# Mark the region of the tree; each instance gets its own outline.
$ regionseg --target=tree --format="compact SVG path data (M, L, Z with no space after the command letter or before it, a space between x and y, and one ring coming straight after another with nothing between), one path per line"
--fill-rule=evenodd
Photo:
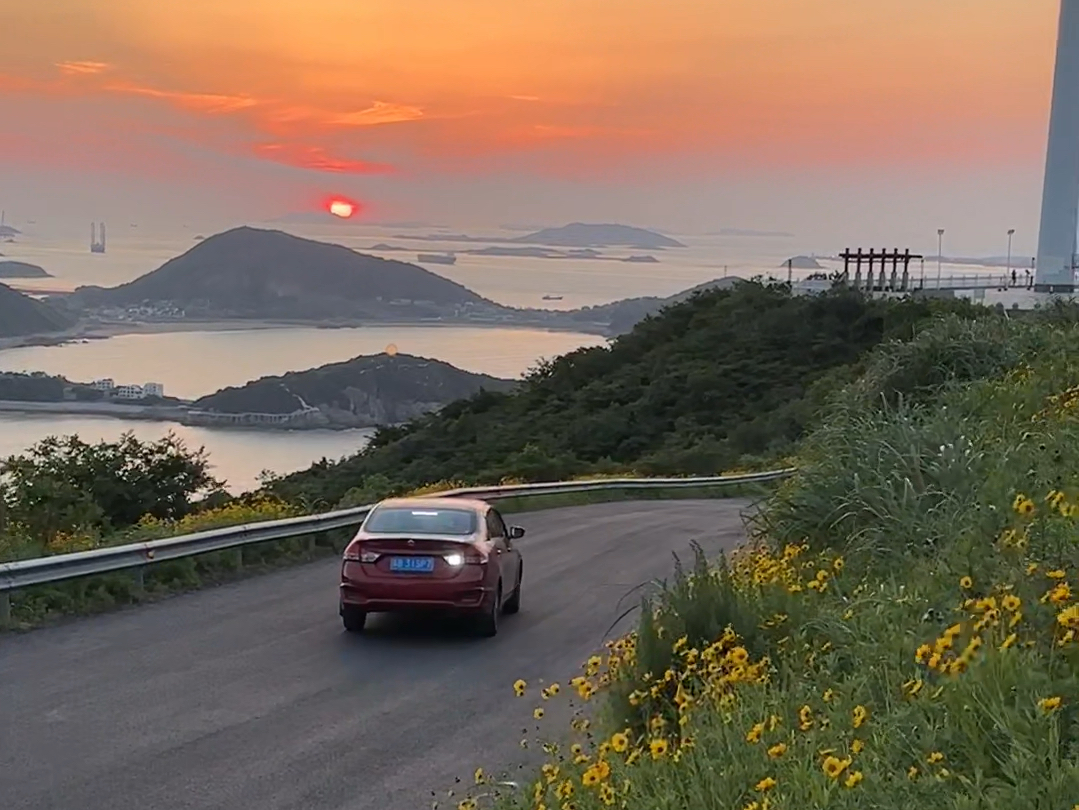
M24 526L35 536L45 540L60 532L74 529L104 531L129 527L146 514L161 519L178 519L191 510L195 496L221 490L223 484L210 475L208 459L204 449L188 450L183 441L171 433L159 440L143 442L127 431L117 442L87 443L75 436L45 438L23 454L0 461L0 495L8 521Z

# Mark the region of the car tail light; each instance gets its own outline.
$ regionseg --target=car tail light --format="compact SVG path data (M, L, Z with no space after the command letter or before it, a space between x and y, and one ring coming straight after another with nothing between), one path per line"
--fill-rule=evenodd
M377 561L381 555L377 552L367 550L358 542L354 540L346 549L344 553L344 560L349 561L368 563L373 563Z
M474 549L468 549L462 555L464 564L481 565L487 564L488 560L488 555L481 551Z

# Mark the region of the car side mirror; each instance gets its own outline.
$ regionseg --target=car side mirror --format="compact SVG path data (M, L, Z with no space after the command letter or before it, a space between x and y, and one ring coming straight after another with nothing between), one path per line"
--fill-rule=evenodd
M509 529L509 539L519 539L525 535L525 528L518 526L510 526Z

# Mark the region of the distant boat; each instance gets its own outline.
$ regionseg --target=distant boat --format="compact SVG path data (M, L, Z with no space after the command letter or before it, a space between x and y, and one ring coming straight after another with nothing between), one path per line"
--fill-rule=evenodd
M563 299L563 296L559 295L551 295L550 294L542 296L542 300L558 301Z
M417 255L417 261L425 263L431 263L449 265L454 265L457 259L455 255L451 253L444 254L426 253L422 253Z
M197 235L194 237L194 241L201 241L205 239L204 235L199 234L201 235Z

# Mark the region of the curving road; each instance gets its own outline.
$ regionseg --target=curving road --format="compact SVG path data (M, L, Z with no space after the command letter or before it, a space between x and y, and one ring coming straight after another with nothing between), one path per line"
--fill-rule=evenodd
M732 547L743 538L740 514L745 500L626 502L508 516L529 531L520 542L526 566L521 614L505 618L497 638L476 639L460 628L374 616L369 633L357 638L343 633L336 612L337 561L324 561L114 614L90 618L20 636L0 636L0 805L7 810L181 810L420 810L431 807L433 788L444 798L457 776L469 781L477 764L490 771L520 762L522 730L537 725L530 716L534 701L513 699L511 684L517 678L566 681L602 642L605 632L624 607L617 604L631 587L671 572L674 552L686 558L695 539L709 552Z

